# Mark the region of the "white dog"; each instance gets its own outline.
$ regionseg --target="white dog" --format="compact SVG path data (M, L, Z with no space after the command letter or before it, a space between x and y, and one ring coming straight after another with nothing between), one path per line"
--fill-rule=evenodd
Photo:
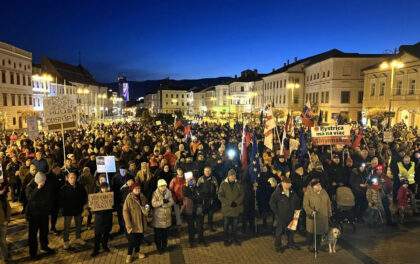
M329 246L329 253L336 253L336 244L341 233L341 232L338 228L334 227L330 229L327 235L327 239Z

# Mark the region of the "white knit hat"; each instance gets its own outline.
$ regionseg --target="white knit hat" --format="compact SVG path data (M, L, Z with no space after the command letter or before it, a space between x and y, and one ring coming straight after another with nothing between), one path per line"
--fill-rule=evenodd
M167 184L165 180L163 179L159 179L158 182L157 186L159 187L162 186L167 186Z

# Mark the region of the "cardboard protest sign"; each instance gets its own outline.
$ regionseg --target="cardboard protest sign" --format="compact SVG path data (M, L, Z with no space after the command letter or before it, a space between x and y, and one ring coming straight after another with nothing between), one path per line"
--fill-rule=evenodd
M312 145L345 145L350 144L350 125L335 125L333 126L320 126L312 127L311 129Z
M383 142L392 142L393 140L393 135L392 131L385 131L383 134Z
M89 208L93 211L108 210L113 208L114 202L114 193L112 192L108 192L104 193L100 193L90 194L88 196L88 202Z
M59 96L46 97L43 102L44 106L44 121L50 131L54 131L64 129L72 129L76 128L77 114L77 100L76 95L61 95Z
M28 135L30 139L34 139L39 136L38 123L37 118L34 114L33 116L27 116L27 121L26 119L27 125Z

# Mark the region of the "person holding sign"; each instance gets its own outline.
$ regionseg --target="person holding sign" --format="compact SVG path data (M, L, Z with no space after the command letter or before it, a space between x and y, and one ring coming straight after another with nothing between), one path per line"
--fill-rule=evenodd
M140 186L137 182L130 185L130 192L125 200L123 207L123 215L125 223L125 227L127 232L128 245L128 254L126 259L126 263L131 263L133 251L139 254L137 258L141 259L145 258L145 254L140 253L140 244L143 236L145 224L144 217L149 214L150 207L147 203L147 199L141 192Z
M96 257L99 253L99 249L101 242L102 244L103 250L110 253L110 249L108 247L108 243L109 233L112 227L112 209L101 210L95 211L95 216L94 231L95 235L94 240L94 250L91 256ZM109 191L109 186L107 182L102 182L100 186L100 192L105 193Z
M291 187L292 185L291 178L285 177L281 183L276 189L273 193L270 199L270 207L274 213L277 224L275 234L275 248L277 252L283 253L284 249L281 245L281 238L284 233L286 233L288 238L287 248L300 249L294 242L294 231L287 228L289 224L293 219L295 211L299 209L300 205L299 197Z
M152 203L153 209L153 223L155 235L155 241L159 254L163 254L167 250L168 236L168 229L172 223L171 208L174 203L171 192L167 188L167 184L165 180L161 179L158 182L157 190L153 194Z

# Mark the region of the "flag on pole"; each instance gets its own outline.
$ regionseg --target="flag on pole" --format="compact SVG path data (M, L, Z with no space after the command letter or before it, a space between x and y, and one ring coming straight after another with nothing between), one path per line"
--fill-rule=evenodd
M308 152L308 149L305 135L303 126L302 128L301 126L299 141L298 157L300 161L302 161L304 157Z
M294 127L293 118L288 114L287 118L286 127L286 132L287 134L292 136L293 138L294 136Z
M323 112L321 109L319 114L318 121L318 126L321 126L323 118Z
M182 119L181 119L177 117L175 118L174 127L176 131L180 126L182 126Z
M190 135L190 131L191 129L190 124L187 124L184 128L184 133L186 138L188 138Z
M260 167L259 155L257 141L255 133L254 132L253 138L252 151L251 158L250 162L251 162L249 169L249 171L251 183L254 183L260 175L261 170Z
M352 146L353 149L359 146L361 141L363 137L362 130L358 128L357 128L356 132L358 132L357 137L353 143Z
M303 124L304 124L309 128L311 128L314 124L313 119L312 121L313 116L311 108L310 101L307 101L307 102L304 107L301 115Z
M242 145L241 156L242 168L246 168L248 164L247 163L247 149L250 143L250 134L248 130L248 126L244 123L242 137Z
M268 109L267 119L264 131L264 137L265 135L264 141L264 145L271 150L273 150L273 130L276 126L273 116L271 108Z

